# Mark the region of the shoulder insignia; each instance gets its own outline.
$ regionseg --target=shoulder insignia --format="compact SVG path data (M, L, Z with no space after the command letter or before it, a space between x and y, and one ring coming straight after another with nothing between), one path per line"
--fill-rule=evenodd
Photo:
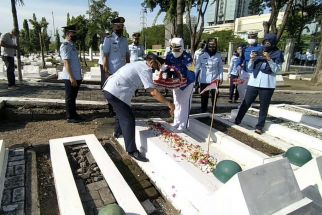
M67 42L63 42L63 45L69 45L69 43Z

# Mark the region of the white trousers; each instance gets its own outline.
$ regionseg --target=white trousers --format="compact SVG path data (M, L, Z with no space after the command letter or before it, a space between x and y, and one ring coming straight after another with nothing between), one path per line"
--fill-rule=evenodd
M183 130L187 128L188 126L189 115L191 107L192 100L193 84L194 83L190 83L184 90L178 89L174 89L173 92L173 98L175 107L174 116L174 120L173 127L177 128L177 130Z

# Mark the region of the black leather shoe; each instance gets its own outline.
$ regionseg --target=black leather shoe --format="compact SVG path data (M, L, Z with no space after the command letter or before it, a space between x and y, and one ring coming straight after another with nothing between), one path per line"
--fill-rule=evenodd
M260 135L264 132L260 129L255 129L255 133L259 134Z
M73 118L69 118L71 119L67 119L67 123L79 123L80 121L80 120Z
M128 153L130 156L139 161L146 162L147 162L150 160L148 159L138 151L136 151L134 152Z
M79 121L85 121L85 119L81 116L77 114L74 118Z
M119 138L122 134L114 132L112 133L114 134L112 134L114 138Z

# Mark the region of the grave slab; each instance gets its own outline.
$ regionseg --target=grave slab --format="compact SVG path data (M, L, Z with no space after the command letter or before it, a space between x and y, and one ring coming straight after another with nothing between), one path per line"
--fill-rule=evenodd
M124 209L127 214L146 214L143 208L126 182L100 143L94 135L87 135L64 138L50 140L50 152L51 156L56 189L60 212L63 215L78 215L85 214L78 192L72 173L68 160L64 146L66 145L81 144L86 143L94 158L119 205Z
M230 214L274 214L275 212L286 211L288 212L283 214L294 214L298 215L302 214L295 211L303 208L311 210L312 201L305 198L301 192L297 183L292 169L287 159L284 159L266 164L247 170L238 173L216 192L209 196L207 200L206 200L200 214L205 215L211 211L211 214L219 214L223 215Z
M263 130L268 134L281 139L290 144L290 147L295 146L301 146L309 150L312 154L317 155L322 155L322 140L319 139L308 135L278 124L268 121L266 121ZM254 129L257 123L257 117L253 116L249 114L246 114L242 120L242 124L246 124ZM239 110L235 109L231 111L231 121L235 121L234 120ZM258 112L258 110L251 108L248 110L252 110Z
M0 208L1 206L2 199L3 193L6 173L8 158L8 149L5 148L5 145L3 141L4 140L0 140Z

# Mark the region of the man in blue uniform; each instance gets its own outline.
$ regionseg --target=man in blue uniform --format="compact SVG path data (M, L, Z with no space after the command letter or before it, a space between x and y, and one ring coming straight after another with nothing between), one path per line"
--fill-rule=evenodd
M148 160L145 156L138 151L135 141L135 117L131 108L131 100L134 96L135 90L143 85L145 89L150 90L151 95L158 101L165 104L169 107L171 116L174 110L174 105L163 97L155 87L153 83L152 76L153 70L159 70L162 60L153 54L149 54L146 58L146 61L139 61L127 64L121 68L115 73L108 78L103 89L104 96L113 107L116 113L115 128L114 135L116 138L123 134L125 143L125 147L128 154L137 160L147 162Z
M130 57L130 62L133 62L143 60L144 52L144 46L140 44L139 45L140 39L140 33L138 32L132 33L133 43L129 45Z
M105 78L107 78L111 75L115 73L118 69L125 65L125 64L130 62L130 57L127 38L123 36L123 32L125 19L122 17L117 17L111 21L113 26L113 31L111 35L107 37L105 37L103 47L104 58L103 62L104 64L103 66L105 74ZM113 108L110 104L108 106L110 114L115 115Z
M244 68L245 71L249 72L247 66L250 60L251 53L253 52L257 54L257 55L261 55L263 52L263 46L259 45L257 39L258 41L258 33L253 31L249 31L251 32L248 32L248 43L249 45L244 49L244 53L239 64L240 65Z
M81 117L77 114L76 109L76 100L80 85L82 80L81 71L81 65L78 57L78 53L76 47L74 43L77 41L76 28L75 24L70 26L63 27L65 32L65 42L62 43L60 50L61 57L64 63L62 78L65 84L65 95L66 111L67 123L76 123L81 121Z
M105 38L103 47L104 57L104 68L105 74L107 77L112 74L113 74L120 68L125 65L125 64L130 62L130 56L128 46L127 38L123 36L123 32L125 19L122 17L118 17L112 20L113 28L113 33L109 36Z

